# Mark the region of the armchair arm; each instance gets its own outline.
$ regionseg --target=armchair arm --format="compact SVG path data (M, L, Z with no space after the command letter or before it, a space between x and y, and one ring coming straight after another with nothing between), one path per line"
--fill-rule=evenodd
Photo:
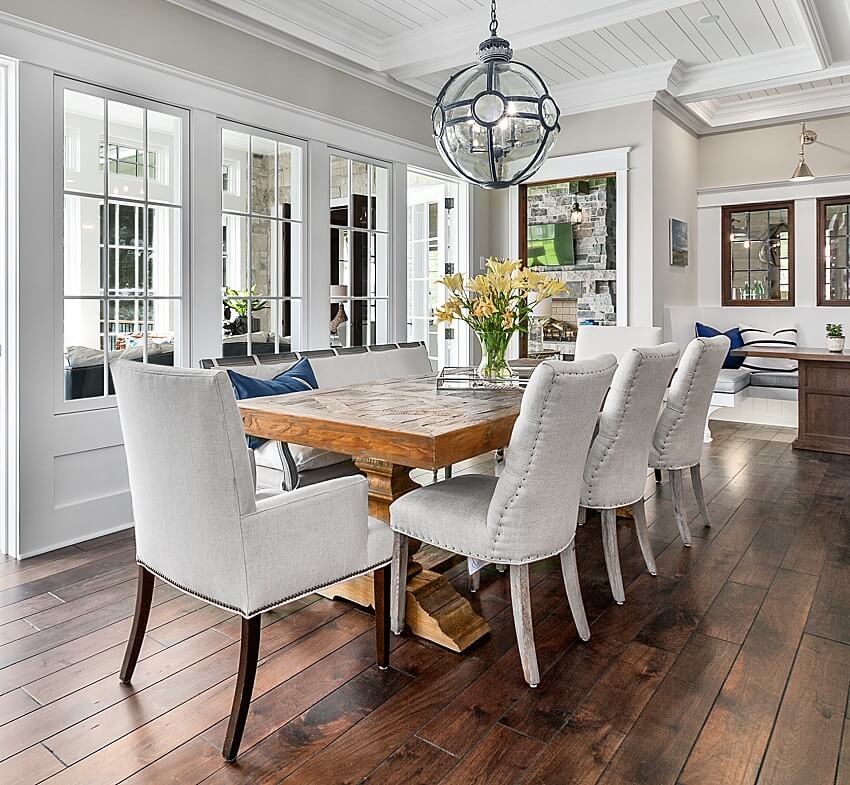
M241 522L245 554L250 612L272 607L371 568L389 560L389 549L369 547L370 536L386 534L388 546L391 541L389 529L384 532L369 524L367 483L364 477L345 477L298 489L258 502L256 511L241 517Z

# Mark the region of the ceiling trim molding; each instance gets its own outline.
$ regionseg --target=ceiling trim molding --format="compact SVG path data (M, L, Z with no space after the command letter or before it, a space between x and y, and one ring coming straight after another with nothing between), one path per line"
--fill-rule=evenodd
M205 0L167 0L172 4L290 51L369 83L428 106L433 105L433 97L421 90L399 81L392 76L382 73L378 69L378 61L374 54L362 53L366 65L358 63L329 51L331 44L338 49L340 44L327 37L327 47L301 38L301 31L315 39L320 38L295 22L283 18L292 29L292 33L283 32L274 26L249 17L244 14L213 5Z
M540 44L686 5L691 0L573 0L568 4L561 0L527 0L500 10L500 32L509 40L516 51ZM457 67L473 61L478 42L487 36L487 20L484 9L478 9L446 21L426 25L416 30L391 36L383 43L380 68L403 80Z

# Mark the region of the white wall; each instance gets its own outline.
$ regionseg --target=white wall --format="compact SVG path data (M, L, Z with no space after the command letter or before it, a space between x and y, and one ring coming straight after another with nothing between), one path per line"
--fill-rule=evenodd
M699 189L783 181L791 176L798 161L800 124L793 122L767 127L722 133L702 137L699 142ZM806 158L816 176L823 177L850 173L850 114L835 117L814 119L806 126L818 133L818 141L806 147Z
M637 104L562 117L560 135L549 157L629 147L628 225L629 323L633 325L649 325L653 323L653 292L651 283L653 272L653 244L652 191L653 164L652 153L653 109L651 101ZM507 191L495 191L490 194L491 212L490 241L493 255L506 256L511 254L510 238L512 233L509 195ZM587 172L587 174L604 174L601 172Z
M653 112L652 150L653 154L652 192L653 232L653 313L655 325L662 326L665 306L678 305L696 305L698 298L698 229L696 195L698 184L698 139L694 134L680 125L663 110L656 106ZM670 265L670 242L669 221L672 217L687 222L689 229L689 266L679 267Z

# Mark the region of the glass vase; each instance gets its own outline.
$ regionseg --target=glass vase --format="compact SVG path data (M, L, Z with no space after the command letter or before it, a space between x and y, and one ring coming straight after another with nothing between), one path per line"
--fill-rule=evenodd
M478 372L481 377L487 379L503 379L512 377L512 372L505 357L510 339L511 334L503 331L477 334L482 350L482 360L478 367Z

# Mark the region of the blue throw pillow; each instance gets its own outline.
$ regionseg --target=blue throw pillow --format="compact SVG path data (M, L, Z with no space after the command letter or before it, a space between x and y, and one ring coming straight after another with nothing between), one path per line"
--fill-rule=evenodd
M696 337L702 337L709 338L724 335L730 339L730 350L725 359L722 367L728 369L739 369L747 358L741 357L733 356L730 351L744 347L744 342L739 327L734 327L724 332L696 321L695 326Z
M259 379L241 374L229 369L227 370L236 398L242 400L259 397L270 396L318 389L318 383L308 358L301 358L293 366L270 380ZM255 449L268 440L257 437L248 436L248 445L251 449Z

